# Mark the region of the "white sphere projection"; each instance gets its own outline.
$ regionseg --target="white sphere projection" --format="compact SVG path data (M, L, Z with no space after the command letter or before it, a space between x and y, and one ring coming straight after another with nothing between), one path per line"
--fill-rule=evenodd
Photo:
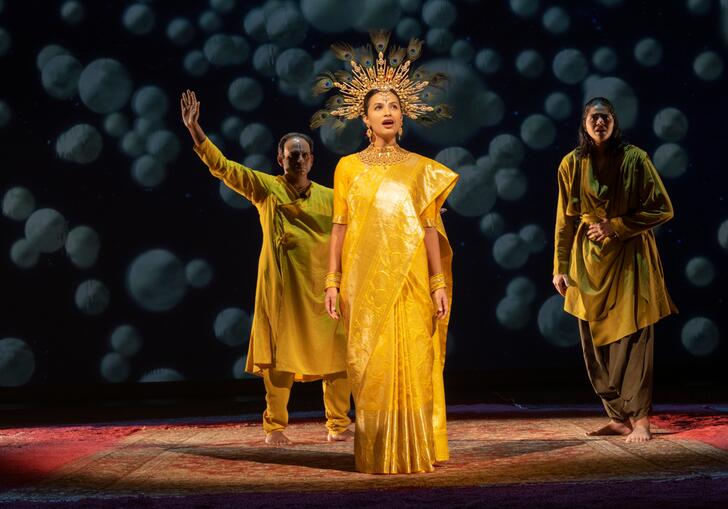
M460 180L448 197L447 202L450 207L457 213L466 217L477 217L489 212L495 203L496 199L496 188L494 180L490 178L476 165L467 165L459 168Z
M364 128L361 122L356 120L346 122L344 127L340 129L327 125L321 126L320 131L321 141L326 148L338 155L346 155L357 151L364 142Z
M125 67L118 61L106 58L102 58L93 61L86 66L79 77L78 87L81 100L90 110L96 113L106 114L115 112L122 108L128 101L132 92L132 82Z
M81 63L74 57L68 54L62 54L50 59L43 67L41 75L41 79L43 87L49 95L57 99L69 99L76 95L78 88L78 83L83 67Z
M195 35L195 28L191 21L184 18L174 18L167 26L166 33L168 38L175 44L179 46L183 46L191 42Z
M209 263L201 259L195 259L188 263L185 268L185 274L189 285L196 288L202 288L208 286L213 276L213 270Z
M128 156L134 158L141 156L145 151L145 139L136 132L134 131L130 131L123 135L119 144L121 151Z
M569 117L572 111L572 103L570 98L565 94L561 92L556 92L549 94L545 100L544 105L544 110L548 115L557 120L563 120Z
M95 230L88 226L83 225L74 228L68 233L65 243L65 250L72 263L78 267L84 269L93 266L96 262L100 249L100 239Z
M535 50L528 49L519 53L516 59L515 64L517 71L526 78L533 79L538 78L544 71L546 64L542 56Z
M88 315L97 315L102 313L108 308L110 301L110 293L107 287L102 281L91 279L81 283L76 290L74 299L76 305L81 312Z
M103 124L104 131L111 136L118 138L122 136L128 132L130 128L129 125L129 118L123 113L116 112L110 114L105 117Z
M202 76L209 70L210 64L201 50L193 50L185 55L183 62L183 66L188 73L193 76Z
M4 216L15 221L23 221L28 218L31 213L35 210L35 198L29 189L21 186L15 186L4 193L2 204L2 212Z
M546 300L542 305L538 314L538 326L540 331L543 336L550 344L560 347L569 347L579 343L578 323L576 318L570 315L563 310L564 298L559 295L554 295Z
M249 43L242 36L220 34L216 34L208 38L203 47L203 51L206 58L212 65L219 67L239 65L245 62L249 55L250 51Z
M711 354L718 346L720 342L720 333L718 328L712 320L704 317L695 317L686 322L681 333L681 342L687 351L696 356L705 356Z
M571 19L567 11L562 8L557 6L554 6L547 9L542 16L542 24L547 31L553 34L561 34L565 32L569 29L571 23Z
M556 137L556 129L552 121L547 116L540 114L533 114L526 118L521 125L520 132L521 138L527 147L537 150L545 149L550 146L554 141Z
M156 158L149 155L143 155L135 160L132 165L131 173L132 177L140 186L150 188L155 187L164 181L166 176L166 167Z
M237 359L232 368L231 374L233 378L238 379L251 379L258 378L254 375L246 372L245 369L247 362L247 354Z
M243 310L238 308L226 308L218 314L215 319L213 327L216 338L221 342L229 346L238 346L247 343L250 334L251 320L250 316Z
M224 203L229 206L236 209L246 209L252 206L252 203L247 199L221 181L218 188L219 194Z
M156 16L150 7L141 3L137 3L128 7L123 14L122 21L125 28L130 32L135 35L141 36L150 33L154 28L156 21Z
M300 9L306 21L317 30L324 33L340 33L350 29L353 21L352 16L360 7L362 3L358 0L300 0Z
M724 220L721 224L718 230L717 236L718 242L723 249L728 251L728 220Z
M502 215L496 212L490 212L482 217L479 225L481 233L487 238L494 239L500 236L503 232L505 228L505 221Z
M115 351L128 358L134 356L141 349L143 342L141 334L134 326L127 324L116 327L112 332L110 338L110 343L114 351Z
M142 87L136 91L132 97L131 102L132 109L136 115L144 117L155 118L160 118L164 116L168 109L169 105L169 101L165 92L159 87L150 85Z
M41 72L46 63L56 56L65 54L69 54L69 51L63 47L55 44L51 44L44 47L38 53L36 60L36 66Z
M276 76L276 62L280 53L280 49L276 44L267 43L259 46L255 51L253 55L253 66L258 73L266 77L272 78Z
M273 146L274 141L272 133L268 127L261 123L251 123L242 130L239 139L240 145L246 152L251 153L264 154L268 152Z
M712 0L687 0L686 5L689 10L692 14L698 15L702 15L706 14L710 11Z
M528 304L518 299L508 296L499 301L496 308L496 318L501 325L510 330L522 330L527 326L530 318L530 308Z
M518 200L524 196L527 190L528 184L526 176L521 170L514 168L500 168L495 174L495 184L498 197L507 201L514 201Z
M534 224L525 225L518 233L522 240L523 239L531 253L536 253L544 250L547 245L547 237L545 231L541 226Z
M33 352L27 343L20 339L11 337L9 338L0 339L0 386L5 387L10 387L21 386L27 383L33 376L35 369L35 357Z
M492 252L494 258L497 264L501 267L508 270L512 270L520 268L527 262L529 254L528 248L523 240L516 233L507 233L502 235L494 242Z
M422 7L422 19L428 26L442 28L448 28L454 23L457 17L457 10L454 4L447 0L427 0Z
M10 257L13 263L20 268L26 269L35 266L39 258L39 252L34 245L33 245L25 238L21 238L13 243L10 250Z
M592 63L597 70L601 72L608 73L613 71L617 68L619 61L618 55L614 49L610 47L603 46L596 49L592 55Z
M689 159L687 153L680 145L672 143L667 143L659 146L653 155L652 159L653 163L661 175L668 178L676 178L684 174L687 170Z
M261 86L253 78L243 77L235 80L231 83L228 89L228 99L234 108L241 111L251 111L259 107L263 98L263 91Z
M257 42L269 42L269 38L265 28L266 20L266 16L261 7L255 7L246 14L243 20L243 28L246 34Z
M300 11L291 4L283 4L283 6L274 10L268 14L265 25L267 36L274 42L283 47L290 47L298 45L305 39L308 27L305 19Z
M505 102L495 93L487 90L480 92L474 96L471 106L477 117L480 117L480 125L483 127L491 127L500 123L505 114Z
M684 113L676 108L669 107L661 110L655 116L653 122L653 127L655 134L663 140L669 142L677 142L683 139L687 133L688 129L688 120Z
M201 29L205 32L210 33L214 32L218 30L222 27L223 23L221 16L217 13L213 11L205 11L199 16L198 20L198 24Z
M481 72L485 74L494 74L500 69L501 59L498 53L494 50L486 47L478 52L475 57L475 67Z
M79 23L83 20L85 13L84 7L82 3L74 0L70 0L63 3L61 7L61 17L68 25L75 25Z
M64 160L81 164L87 164L96 160L102 151L103 145L103 140L101 135L95 127L88 124L77 124L61 134L56 141L56 152L60 158Z
M435 160L454 171L459 171L460 166L467 166L475 164L475 158L469 150L462 147L453 146L443 149L438 152L435 157Z
M506 296L517 300L524 304L528 304L532 303L536 296L536 287L530 279L524 276L518 276L511 280L507 286L506 291Z
M59 249L63 246L67 232L67 223L64 217L58 211L48 208L35 210L26 221L24 230L25 236L34 248L43 253L52 253Z
M635 59L642 65L648 67L654 67L661 61L663 53L662 45L658 41L653 38L646 38L641 40L635 45L634 52Z
M510 134L501 134L494 137L489 144L489 154L493 161L496 167L516 167L520 165L525 155L525 148L520 139Z
M552 69L556 77L562 82L566 84L575 84L580 82L586 77L589 70L588 62L585 56L577 49L570 48L562 50L555 55L552 64Z
M100 371L103 378L107 381L113 383L118 383L126 381L129 377L130 371L130 366L126 357L116 352L110 352L103 357L100 364Z
M710 285L713 281L715 277L715 268L713 262L705 257L700 256L690 259L688 262L685 269L685 273L688 280L691 284L697 287L705 287Z
M509 0L510 7L515 15L517 16L526 18L534 16L537 14L540 8L540 0Z
M185 377L177 370L170 368L156 368L146 373L140 377L139 382L144 383L158 383L171 382L184 381Z
M170 163L176 159L181 149L181 145L177 137L172 131L164 130L158 130L149 135L146 142L146 149L149 154L155 157L163 163Z
M184 297L187 287L187 283L183 265L177 256L165 249L152 249L138 256L131 264L128 271L126 280L128 289L135 302L145 310L155 312L167 311L175 307Z
M281 52L276 61L276 74L281 79L293 83L301 83L307 80L311 75L313 71L313 61L310 55L304 50L297 48L290 48Z
M722 76L724 68L724 64L723 60L719 54L713 51L706 51L699 54L695 59L693 63L693 70L698 78L705 81L712 81L716 80Z

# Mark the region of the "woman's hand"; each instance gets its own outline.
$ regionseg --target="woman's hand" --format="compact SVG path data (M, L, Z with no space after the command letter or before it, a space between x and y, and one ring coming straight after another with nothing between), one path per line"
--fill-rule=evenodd
M605 240L606 238L616 236L615 232L610 223L608 219L604 219L599 222L590 224L586 234L590 241L601 242Z
M568 276L565 274L557 274L553 276L552 282L557 291L560 295L564 296L566 295L566 291L569 285L568 280Z
M432 297L433 303L435 307L435 315L437 319L441 320L445 318L449 310L449 306L447 294L444 288L439 288L432 293Z
M330 287L325 290L325 308L330 317L336 320L339 320L340 316L336 309L339 291L339 289L335 287Z
M184 125L188 128L197 124L200 111L200 103L196 98L195 92L188 89L182 93L180 104L181 108L181 114Z

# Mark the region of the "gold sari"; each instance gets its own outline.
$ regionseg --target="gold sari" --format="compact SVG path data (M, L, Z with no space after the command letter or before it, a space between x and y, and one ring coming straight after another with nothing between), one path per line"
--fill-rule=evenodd
M448 460L443 372L448 318L437 322L429 288L428 260L424 242L424 226L434 226L439 234L442 265L451 299L452 279L451 266L452 252L438 211L457 181L457 175L439 163L410 152L406 159L394 164L364 164L358 153L342 158L336 168L334 191L334 223L348 224L342 254L341 309L348 337L347 366L356 408L355 458L357 470L369 473L404 473L433 471L433 462Z

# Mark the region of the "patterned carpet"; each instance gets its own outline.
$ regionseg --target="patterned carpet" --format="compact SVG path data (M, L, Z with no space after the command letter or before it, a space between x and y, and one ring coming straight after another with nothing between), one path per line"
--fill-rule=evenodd
M287 448L274 448L262 444L262 432L258 423L205 422L144 425L6 429L0 432L0 503L40 502L123 499L143 494L147 497L166 497L281 492L295 493L361 491L461 488L492 486L649 481L696 479L718 479L728 485L728 416L664 414L655 417L655 440L644 444L627 444L622 437L596 438L585 436L585 432L604 424L604 418L595 415L495 414L460 414L449 420L451 459L430 474L383 476L355 473L351 443L327 443L323 421L298 421L289 426L288 434L295 444Z

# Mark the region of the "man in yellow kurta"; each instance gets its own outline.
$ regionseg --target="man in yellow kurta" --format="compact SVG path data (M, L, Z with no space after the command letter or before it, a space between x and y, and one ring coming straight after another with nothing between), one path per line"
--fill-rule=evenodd
M291 443L283 432L288 422L287 404L293 382L322 379L329 441L346 440L353 434L347 428L351 421L347 415L350 404L350 388L346 374L346 341L341 327L329 318L324 305L324 281L327 270L328 245L332 223L333 191L307 179L313 160L313 142L308 136L296 133L284 134L278 146L278 163L284 170L284 175L274 176L253 170L227 159L205 135L198 123L199 104L193 92L187 91L182 98L182 117L195 142L195 150L214 176L251 201L258 209L263 236L263 245L260 252L254 314L247 359L246 371L264 377L267 407L262 418L268 444L281 445Z
M672 205L658 173L646 153L637 147L622 142L617 118L610 101L595 97L586 104L579 136L581 145L563 158L558 173L559 197L556 215L553 284L565 298L564 310L578 317L582 344L589 377L611 420L609 424L589 435L626 435L629 442L640 442L651 439L649 420L652 397L653 325L662 318L677 311L665 287L663 271L652 229L674 217Z

